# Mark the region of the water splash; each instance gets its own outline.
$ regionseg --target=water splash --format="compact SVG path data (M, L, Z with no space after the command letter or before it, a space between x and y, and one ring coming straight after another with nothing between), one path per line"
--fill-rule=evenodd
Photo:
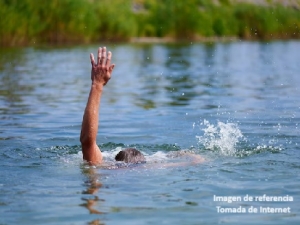
M244 139L244 137L242 133L238 127L237 124L231 123L224 123L219 121L216 126L212 124L208 123L210 122L206 120L204 120L204 122L200 124L206 126L203 130L205 135L201 136L196 136L197 140L198 138L199 143L203 144L206 149L213 150L217 150L221 152L221 154L230 156L235 155L237 151L236 146L239 141L243 139Z
M145 157L147 162L163 162L167 160L168 158L166 153L162 151L158 151L152 154L149 154L144 151L141 151L142 153ZM115 162L115 157L119 151L123 150L125 148L119 147L116 148L109 151L104 151L102 152L104 160L108 162Z

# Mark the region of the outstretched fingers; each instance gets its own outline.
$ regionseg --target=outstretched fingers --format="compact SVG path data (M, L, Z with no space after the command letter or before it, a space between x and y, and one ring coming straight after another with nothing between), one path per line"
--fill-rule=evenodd
M107 55L106 66L107 70L108 68L109 73L113 73L112 72L115 66L115 64L112 64L111 66L111 61L112 55L111 51L108 51Z
M93 68L95 64L95 61L93 53L90 53L90 58L92 66Z
M97 61L97 65L101 65L102 52L102 48L100 46L98 49L98 56Z
M109 51L107 55L106 67L107 65L108 69L110 66L112 55L113 54Z
M102 54L101 63L102 67L104 67L106 63L106 47L103 47L102 50Z
M113 65L109 66L109 71L111 74L115 66L115 64L111 64Z
M90 58L92 66L91 78L92 80L97 79L103 80L105 82L104 85L107 83L111 76L111 74L115 66L115 64L111 64L112 55L111 51L107 51L106 47L99 47L98 50L97 59L96 63L95 60L94 56L91 52L90 57Z

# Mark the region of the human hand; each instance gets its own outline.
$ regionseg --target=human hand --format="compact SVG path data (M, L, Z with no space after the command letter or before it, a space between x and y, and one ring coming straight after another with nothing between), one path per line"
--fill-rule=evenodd
M110 52L106 53L106 47L101 48L100 46L98 50L97 65L95 62L94 56L91 52L90 57L90 58L92 66L91 75L92 83L95 84L99 84L104 86L108 82L111 77L111 74L113 70L115 65L113 63L111 66L111 61L112 53L109 51Z

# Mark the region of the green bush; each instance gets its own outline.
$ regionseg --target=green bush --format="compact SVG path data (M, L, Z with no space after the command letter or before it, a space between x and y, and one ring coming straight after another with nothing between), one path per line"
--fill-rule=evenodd
M300 13L298 9L277 5L261 6L243 3L231 4L229 0L219 0L218 5L209 0L91 0L51 0L47 1L33 0L0 0L0 12L1 16L0 25L0 45L29 45L35 43L85 43L97 41L126 41L133 37L172 37L178 39L194 39L199 37L224 36L235 36L246 39L300 38ZM133 9L134 4L138 5L137 9Z
M98 19L100 23L98 29L97 27L96 33L97 39L109 41L114 40L127 40L131 37L137 35L137 26L134 15L131 9L131 1L121 0L113 0L115 1L107 0L100 0L96 6L96 14L100 17L96 19Z

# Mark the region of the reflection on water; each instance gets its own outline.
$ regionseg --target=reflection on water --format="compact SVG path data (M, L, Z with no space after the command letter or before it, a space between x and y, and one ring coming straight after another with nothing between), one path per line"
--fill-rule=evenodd
M163 104L177 106L189 104L189 100L196 96L197 93L193 90L195 83L192 79L191 75L188 71L190 64L188 60L190 55L189 50L184 46L170 45L167 52L162 50L147 46L142 51L141 63L137 63L139 70L139 75L140 77L139 82L141 86L140 90L144 93L135 95L135 104L146 109L155 108ZM162 99L162 102L157 101Z
M0 110L1 114L9 115L10 114L25 114L29 112L30 104L23 102L22 96L30 96L34 89L34 86L29 83L23 83L23 76L27 76L29 67L28 69L27 65L26 56L22 50L8 50L4 52L5 53L0 52L0 69L1 69L0 82L1 86L0 91L1 101Z
M99 133L97 138L99 146L107 154L120 147L136 147L149 156L185 149L194 151L208 159L205 164L193 167L170 170L142 171L109 171L105 177L99 171L82 166L82 157L79 139L82 117L91 84L89 52L95 53L97 46L82 46L70 48L29 48L9 50L0 50L0 108L0 178L0 224L41 224L80 224L125 223L130 224L141 222L141 217L148 223L158 224L162 221L171 224L197 224L201 223L212 224L234 221L239 224L242 219L249 218L250 224L260 224L266 221L273 221L291 224L299 224L299 203L295 201L284 206L293 208L294 215L226 215L216 214L215 205L211 200L213 195L264 195L292 195L299 200L299 125L300 121L299 106L300 84L299 41L269 42L245 42L177 45L173 44L143 45L124 44L107 46L113 53L113 61L116 65L113 77L105 88L101 104Z
M101 214L103 213L94 208L96 206L97 202L101 201L97 195L98 190L102 187L102 185L99 180L99 176L96 171L96 169L92 167L87 166L84 168L82 168L82 173L86 175L88 179L85 183L85 185L87 189L84 192L83 190L83 194L91 195L94 197L92 198L83 198L81 199L87 202L83 204L81 205L85 207L86 207L92 215L93 214Z
M105 120L103 125L114 126L116 121L123 130L123 135L134 130L125 129L134 117L136 121L141 121L141 115L150 116L153 124L160 124L159 118L152 115L185 114L195 112L199 117L207 113L226 118L229 114L231 119L250 118L255 115L261 118L268 117L265 108L272 109L272 113L279 114L283 117L289 117L298 113L293 110L294 105L298 102L299 89L297 85L299 81L297 62L299 54L296 50L300 42L276 42L270 43L242 42L240 43L191 44L181 45L132 45L108 46L113 52L113 60L116 65L113 77L105 90L103 101L106 108L102 110ZM0 73L0 102L1 126L10 128L1 131L1 139L17 137L22 138L28 136L38 138L51 137L50 130L55 128L57 134L63 134L77 138L83 111L86 103L90 82L89 76L90 66L88 56L90 52L95 52L96 46L55 49L40 49L30 48L10 50L1 50L0 59L1 68ZM288 52L285 57L281 58L281 52ZM149 136L149 131L144 137ZM138 124L135 130L139 130Z
M274 88L284 93L294 86L297 79L293 62L297 57L288 56L292 63L284 64L278 54L282 50L294 51L290 43L240 43L216 44L190 45L154 45L128 46L124 49L115 47L115 61L117 65L111 87L118 89L124 89L126 98L129 98L129 104L146 109L156 108L162 106L189 106L195 102L200 103L199 99L206 101L211 96L233 96L232 101L240 97L251 97L255 100L264 99L267 91L268 96L278 96ZM1 71L0 76L1 114L29 114L36 110L34 104L39 104L49 110L56 110L60 102L72 105L84 100L86 92L85 85L89 84L87 77L89 69L86 55L91 49L78 48L80 49L63 49L56 51L45 49L2 50L0 58ZM118 103L120 90L111 90L110 103ZM218 107L223 100L212 99L203 108ZM290 75L292 79L287 79L281 74ZM126 54L126 59L121 56Z
M169 70L168 74L165 74L168 85L165 86L168 96L172 101L167 104L176 106L185 105L189 105L189 101L198 94L194 90L195 82L193 82L192 77L188 71L190 64L188 60L187 56L190 56L190 49L186 49L183 47L179 48L174 46L169 50L165 64L165 67Z

